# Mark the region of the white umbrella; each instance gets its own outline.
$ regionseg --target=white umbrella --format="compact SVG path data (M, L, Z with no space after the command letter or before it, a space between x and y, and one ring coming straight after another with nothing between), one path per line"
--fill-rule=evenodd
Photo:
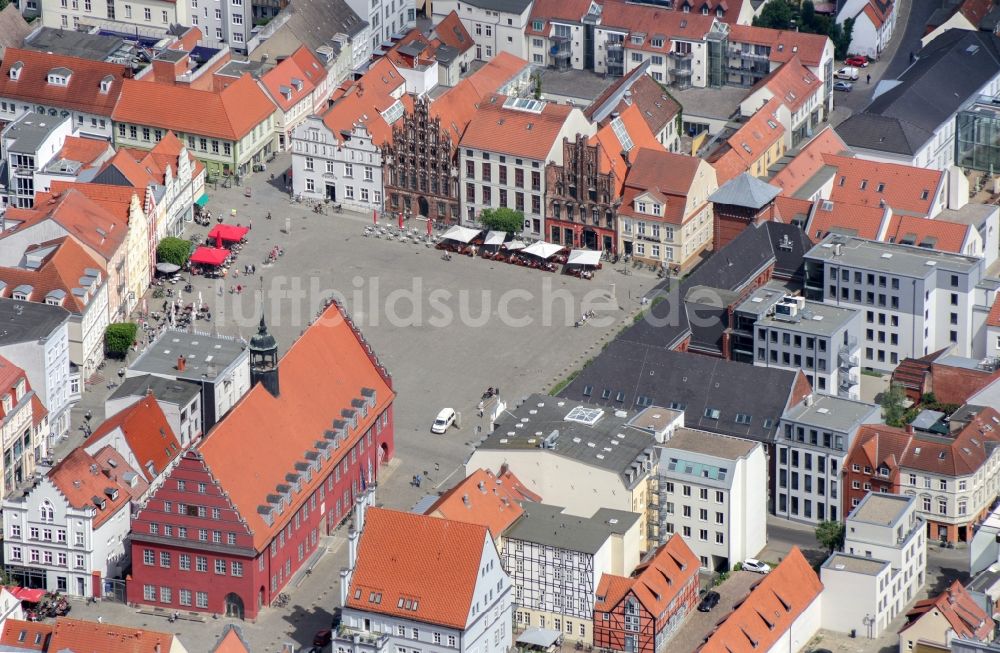
M200 310L203 306L202 292L199 289L198 294L197 305L197 309Z

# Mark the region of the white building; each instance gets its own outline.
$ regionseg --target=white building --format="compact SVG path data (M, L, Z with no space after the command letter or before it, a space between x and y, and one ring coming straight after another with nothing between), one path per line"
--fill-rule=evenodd
M54 441L67 433L70 427L70 410L73 404L81 395L79 372L71 372L69 337L70 313L64 308L43 303L21 302L8 299L0 299L0 322L5 325L0 334L0 355L24 369L32 388L48 411L48 427L51 440L46 446L50 448Z
M604 573L627 577L639 563L640 543L646 538L638 531L639 515L635 513L601 508L590 518L568 515L560 507L527 502L522 505L524 514L504 532L501 539L502 563L513 584L514 622L516 628L537 628L557 630L568 640L592 644L592 627L596 590Z
M563 137L574 141L577 134L593 135L596 130L579 109L569 106L516 97L493 96L488 103L481 104L460 141L460 187L461 199L466 211L461 223L470 226L476 224L483 209L505 207L521 211L524 216L523 236L542 239L544 234L546 182L545 167L548 163L563 164Z
M841 481L844 460L862 424L881 422L881 411L878 406L850 399L821 394L812 394L785 412L775 435L775 462L772 495L776 497L774 513L778 516L809 523L818 523L824 521L839 521L842 517L840 510L843 500Z
M166 36L172 25L192 25L188 2L184 1L175 3L168 0L112 0L108 2L96 2L92 0L68 0L40 0L42 24L46 27L68 29L94 27L153 37Z
M435 24L446 18L450 12L455 11L475 43L475 59L488 61L501 52L512 54L522 59L529 60L525 31L528 26L533 0L443 0L435 0L432 6L432 19Z
M7 359L0 357L0 375L4 379L0 387L0 443L3 455L0 471L2 478L1 495L6 496L30 479L35 472L36 466L47 454L46 429L42 428L44 417L44 408L31 388L24 370L20 368Z
M861 366L889 372L908 356L918 358L942 349L950 349L952 354L965 357L981 357L985 354L986 319L996 293L992 285L983 283L984 272L983 259L911 246L870 241L855 237L830 234L805 255L807 298L843 307L854 308L864 314L864 337L861 343Z
M848 50L851 54L867 56L877 60L888 45L895 28L897 13L896 1L892 0L848 0L839 7L835 22L842 25L847 19L853 19L852 39Z
M0 134L5 165L7 173L6 192L3 198L4 205L26 208L33 207L36 188L36 177L50 162L62 148L64 140L72 134L72 123L69 117L49 117L35 113L25 113L5 127ZM44 190L44 186L38 185L37 190Z
M190 18L187 24L196 27L203 33L203 44L212 47L229 46L233 51L247 55L247 46L251 38L251 32L254 28L253 3L245 0L232 0L217 2L207 2L196 0L181 0L177 3L185 6L185 11Z
M79 597L103 596L105 579L119 577L127 565L125 541L130 529L130 509L134 493L141 493L146 487L145 481L109 446L95 457L78 448L72 452L24 495L3 501L4 555L7 573L18 584L28 587L39 587Z
M822 578L825 587L823 608L825 628L841 632L855 632L874 638L879 637L895 617L906 610L907 606L917 598L924 584L926 575L926 523L917 513L917 501L912 497L870 492L845 520L844 554L835 554L823 565ZM878 563L879 568L856 561L853 557Z
M418 647L451 653L506 653L512 645L511 583L503 568L493 539L485 526L364 506L373 496L360 497L355 521L360 532L352 530L349 539L349 568L341 571L341 600L343 607L341 630L335 634L334 649L346 653L393 653Z
M663 538L679 532L699 559L703 568L718 571L728 571L737 563L760 552L766 544L766 533L767 459L764 448L760 443L686 428L676 430L673 436L661 448L658 474L661 532Z
M381 44L408 31L416 25L416 5L414 0L346 0L347 5L360 17L367 22L370 30L369 35L372 51L378 51Z

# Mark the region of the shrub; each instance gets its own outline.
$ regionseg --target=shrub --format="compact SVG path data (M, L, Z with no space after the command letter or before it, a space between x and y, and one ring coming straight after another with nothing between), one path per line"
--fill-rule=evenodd
M125 323L113 323L108 326L105 333L105 350L108 355L123 359L135 341L139 326L135 323L127 322Z
M183 239L172 237L164 237L156 248L157 260L161 262L169 262L182 267L189 259L191 252L191 242Z

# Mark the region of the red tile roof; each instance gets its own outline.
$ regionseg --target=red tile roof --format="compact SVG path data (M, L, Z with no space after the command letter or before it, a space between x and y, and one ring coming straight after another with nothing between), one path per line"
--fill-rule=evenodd
M663 88L650 75L642 74L628 89L631 98L621 100L615 111L621 114L631 104L638 106L643 118L654 135L658 135L671 121L675 120L681 109L680 104L665 92ZM599 106L603 102L602 97L592 103L591 107ZM609 122L609 117L604 119Z
M180 445L155 397L147 395L132 405L101 423L82 445L93 455L105 445L111 445L121 452L124 448L132 451L134 458L133 466L151 483L179 456L181 449ZM119 435L125 439L124 446L117 442Z
M211 653L250 653L250 649L248 644L243 638L242 633L238 626L231 624L227 624L224 629L222 634Z
M750 653L770 650L791 627L807 608L819 599L823 586L813 569L797 547L793 548L780 564L755 585L746 599L722 621L699 649L699 653Z
M56 621L49 645L49 651L72 651L76 653L170 653L174 636L168 633L103 623L60 617Z
M928 247L936 250L957 253L963 253L968 240L971 236L972 226L963 224L925 218L902 215L894 215L890 220L883 240L889 242L900 243L905 239L912 238L915 245Z
M528 62L514 55L502 51L492 59L484 66L466 78L474 85L481 98L485 98L497 92L503 86L529 65Z
M284 111L288 111L300 102L307 100L311 101L311 94L326 76L326 70L305 46L301 46L293 55L283 60L276 66L262 75L260 80L267 90L272 100Z
M793 55L789 60L783 63L775 70L762 80L750 91L751 93L760 88L766 88L792 112L798 111L813 95L823 92L823 83L802 64L798 55Z
M730 28L729 37L729 43L748 43L768 46L770 50L770 62L785 62L797 55L803 64L812 67L820 65L824 52L829 41L828 36L795 31L778 30L769 28L749 25L734 25Z
M813 210L813 203L809 201L790 197L782 195L778 195L774 200L775 207L781 222L788 223L792 223L796 219L800 219L804 225Z
M28 383L24 370L3 356L0 356L0 396L10 394L12 402L12 410L18 408L19 402L14 397L17 383L23 379L25 383L25 395L35 396L30 391L30 386ZM7 417L1 402L0 404L0 421Z
M964 0L959 6L958 11L962 16L966 18L973 27L978 28L981 22L991 10L994 5L993 0Z
M87 268L99 270L102 284L106 282L106 267L100 260L90 254L73 237L63 237L58 239L38 244L28 248L28 252L40 249L55 248L43 260L39 268L34 270L14 267L0 267L0 280L7 285L0 291L0 297L10 298L14 290L23 285L31 286L32 290L28 297L29 301L44 303L49 293L57 290L65 293L61 306L73 313L82 315L86 310L88 299L75 295L72 290L81 286L80 281L86 274Z
M305 450L313 450L342 410L349 409L353 400L360 398L362 387L376 390L376 403L365 418L359 418L358 427L342 445L343 450L348 450L380 413L390 405L394 395L349 324L343 318L336 305L332 305L310 326L281 359L278 368L281 393L276 399L260 383L254 386L198 446L204 461L247 523L259 551L266 546L297 510L297 503L305 501L326 474L322 472L313 475L311 480L300 482L301 491L293 496L291 508L286 508L283 516L269 526L257 509L268 504L267 498L303 458Z
M825 166L824 156L828 154L839 154L847 150L847 146L831 127L826 127L814 138L801 148L797 155L768 182L782 188L782 194L788 196L794 195L798 190L818 173Z
M945 619L953 633L940 632L940 636L929 640L935 643L947 645L952 636L986 642L991 639L994 623L991 615L987 614L961 583L956 580L946 590L936 597L919 601L906 613L907 623L899 632L904 632L928 613L935 612ZM922 635L923 640L934 635Z
M114 153L114 148L106 141L97 139L69 136L64 139L63 146L56 157L70 161L75 161L83 164L82 169L90 168Z
M775 114L782 101L777 97L773 97L761 107L735 132L727 140L725 146L715 153L709 159L716 171L719 186L748 170L778 142L782 139L785 130Z
M638 49L651 52L665 53L671 51L671 39L682 39L700 41L710 30L715 20L714 16L694 12L686 13L660 7L632 3L619 0L606 0L603 5L600 25L605 29L611 28L626 29L630 32L625 39L624 46L629 49ZM643 35L643 43L639 46L632 41L632 36ZM654 38L663 38L663 46L655 47L651 44Z
M2 634L0 634L0 644L9 647L20 649L43 651L47 650L49 641L54 625L40 622L25 621L14 619L7 619L4 623Z
M375 145L382 145L392 141L392 125L387 124L381 114L399 101L407 112L412 110L412 97L404 92L405 81L396 66L386 57L377 61L361 79L340 88L333 95L334 104L323 116L323 122L338 139L344 140L343 132L350 132L354 124L363 124L367 129Z
M485 526L371 507L366 513L364 529L360 538L357 561L348 591L346 607L419 621L425 623L464 630L468 620L481 562L486 548L494 545Z
M134 80L126 80L113 114L115 121L158 127L176 131L230 140L239 140L274 112L276 106L248 73L219 91L199 90L180 85Z
M880 206L883 201L897 213L902 212L923 217L930 216L944 179L944 172L904 165L864 160L859 158L833 154L823 154L823 164L837 168L830 198L835 201L864 206Z
M56 193L65 193L70 190L81 193L108 213L112 217L124 221L131 218L130 210L132 197L137 194L140 200L145 196L145 187L136 188L107 184L76 182L70 182L54 180L52 184L52 191Z
M588 13L592 0L534 0L525 33L529 35L548 37L552 35L552 25L550 21L554 19L562 23L582 24L582 19ZM533 25L537 21L543 21L542 29L536 30Z
M855 206L841 202L818 200L814 211L806 229L806 233L813 241L817 242L831 232L842 233L852 233L862 238L873 240L879 240L891 211L884 208Z
M601 174L613 173L616 185L615 196L621 196L628 168L622 154L625 148L613 131L612 121L609 121L588 140L589 145L600 144L599 170ZM643 118L640 108L633 104L624 109L618 117L632 141L630 152L639 152L638 148L654 151L666 151L657 139Z
M499 475L485 469L478 469L445 493L427 510L425 514L446 519L483 525L489 530L494 539L499 538L502 533L524 513L520 503L526 501L541 502L541 497L527 489L509 469L502 469Z
M632 573L630 579L606 573L602 575L596 593L595 611L607 612L613 610L630 591L651 615L661 615L669 605L684 589L692 578L697 578L700 567L699 560L680 535L674 533L667 542L660 546L648 560L637 567Z
M0 97L56 107L98 115L110 116L121 93L127 70L127 66L37 51L7 48L0 69ZM65 86L49 83L48 75L54 68L65 68L73 72ZM107 78L113 80L107 92L101 93L101 84ZM11 77L11 68L21 65L17 80Z
M128 486L122 479L123 475L133 470L121 456L116 457L117 466L113 467L99 464L95 456L88 453L82 448L76 448L47 473L47 478L73 508L94 507L95 511L92 524L95 529L121 509L127 507L131 499Z
M634 160L626 177L619 214L624 216L649 220L655 220L678 225L684 223L687 195L697 173L701 159L689 156L645 148L638 148L630 153ZM651 194L661 203L665 205L662 210L663 215L658 217L636 213L634 204L635 200L645 194Z
M503 107L507 97L495 94L481 103L477 112L470 122L461 141L460 146L535 160L546 160L566 120L573 110L572 106L546 102L539 113Z
M453 10L433 28L432 33L436 40L446 45L456 49L459 53L463 53L469 50L474 44L473 40L458 16L457 12Z
M51 220L59 225L82 244L107 261L113 258L127 236L127 224L118 216L110 214L102 207L74 188L66 192L36 193L35 206L31 209L8 208L5 217L8 224L17 223L16 230L22 230L37 225L46 220ZM0 234L0 243L3 236L8 234Z
M972 369L965 367L949 365L932 359L929 364L929 372L932 390L939 401L947 403L964 404L974 395L1000 377L1000 370L992 371L985 369Z
M990 327L1000 327L1000 295L997 295L991 308L986 321L986 325Z

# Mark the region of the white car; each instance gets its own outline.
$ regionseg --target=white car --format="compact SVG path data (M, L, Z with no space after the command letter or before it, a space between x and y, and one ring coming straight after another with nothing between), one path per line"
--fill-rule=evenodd
M438 414L430 429L432 433L438 434L442 434L446 432L448 428L454 424L456 417L456 412L451 408L443 408Z
M838 79L852 81L857 81L859 78L859 69L851 66L845 66L837 71L834 76Z
M742 569L748 571L757 573L766 574L772 569L768 564L753 558L748 558L743 562Z

